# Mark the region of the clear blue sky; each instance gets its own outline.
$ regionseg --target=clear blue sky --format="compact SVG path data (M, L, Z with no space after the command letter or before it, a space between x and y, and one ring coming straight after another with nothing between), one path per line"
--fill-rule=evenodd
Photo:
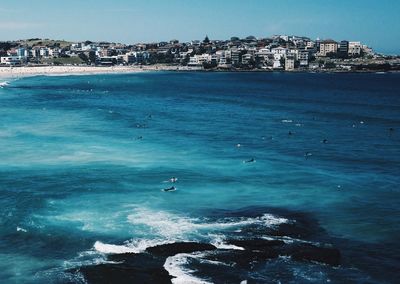
M234 36L244 37L250 35L264 37L276 34L303 35L313 38L317 37L361 41L382 52L400 54L400 0L394 0L313 0L202 0L198 1L192 0L79 0L58 1L50 0L18 0L12 1L0 0L0 40L8 40L37 37L72 40L104 40L131 43L167 40L176 38L182 41L194 39L203 39L207 33L211 39L224 39Z

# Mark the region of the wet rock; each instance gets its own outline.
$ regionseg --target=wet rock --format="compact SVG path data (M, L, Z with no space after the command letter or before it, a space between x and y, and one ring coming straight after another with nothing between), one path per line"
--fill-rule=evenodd
M251 268L253 264L261 262L279 257L279 250L275 249L267 249L269 250L260 251L242 250L216 251L205 256L206 259L219 262L226 264L230 266L243 268L247 269Z
M126 284L137 283L151 284L150 283L170 284L172 278L167 271L163 268L164 259L156 258L148 254L123 254L119 255L111 255L108 260L119 261L115 263L108 263L82 267L75 271L81 273L84 277L87 283L105 284L114 283Z
M297 244L290 246L287 250L287 254L291 256L293 260L304 261L313 261L321 263L328 264L334 266L339 266L341 262L341 254L339 250L335 248L323 247L319 247L314 245L308 244Z
M146 251L147 252L153 255L160 256L168 257L171 256L181 253L190 253L204 251L214 250L218 249L214 246L210 244L201 243L193 242L183 242L179 243L176 243L161 245L153 247L147 248Z
M275 240L255 239L248 239L250 240L244 239L246 240L230 240L226 243L231 244L236 246L241 247L247 250L251 250L264 251L274 247L280 246L284 246L285 242L280 240Z

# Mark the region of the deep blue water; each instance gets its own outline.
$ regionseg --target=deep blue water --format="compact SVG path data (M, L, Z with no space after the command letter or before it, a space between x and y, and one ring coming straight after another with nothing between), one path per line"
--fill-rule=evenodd
M108 252L137 252L152 244L184 240L223 242L225 235L247 222L262 222L258 219L242 219L216 221L210 217L216 209L234 211L243 208L272 208L304 213L315 219L343 254L343 264L339 269L323 265L300 263L285 259L270 262L241 277L255 283L395 283L398 275L400 249L398 243L400 235L400 74L294 74L272 73L141 73L137 74L52 77L35 77L9 81L0 91L0 277L2 283L83 283L82 275L64 274L67 269L104 261ZM162 192L163 188L172 186L167 180L177 176L176 192ZM211 272L195 277L217 283ZM254 157L256 163L242 163ZM278 218L264 222L280 222Z

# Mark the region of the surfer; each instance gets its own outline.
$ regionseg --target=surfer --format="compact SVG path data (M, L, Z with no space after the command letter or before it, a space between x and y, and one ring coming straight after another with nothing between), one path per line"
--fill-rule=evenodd
M306 159L308 159L308 157L312 156L312 153L310 152L306 152L304 156L305 156Z
M178 178L174 177L173 177L169 180L172 184L173 183L177 182Z
M171 186L173 187L163 189L164 192L176 191L176 187L175 186Z
M252 158L250 159L242 162L247 163L252 163L256 161L254 158Z

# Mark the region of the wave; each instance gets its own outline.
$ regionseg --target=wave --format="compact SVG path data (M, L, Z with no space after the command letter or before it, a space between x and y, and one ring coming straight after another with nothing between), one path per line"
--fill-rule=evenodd
M3 81L5 82L0 82L0 88L3 88L9 85L9 82L7 81Z
M211 235L209 236L213 239L210 243L216 247L216 248L221 249L240 250L244 250L244 248L235 245L229 244L228 245L225 241L225 236L223 235Z
M164 265L165 270L167 270L169 274L175 278L171 280L173 284L210 284L212 283L192 276L193 270L187 268L185 265L189 264L188 259L191 258L197 258L203 256L203 254L178 254L172 257L168 257Z
M27 231L27 230L21 227L18 227L16 228L17 232L22 232L26 233Z
M146 226L153 233L159 236L170 240L185 239L191 236L194 237L204 237L206 232L208 234L217 231L233 229L251 225L260 225L268 227L274 227L281 224L290 222L288 219L275 216L271 214L264 214L258 217L236 217L222 218L215 221L205 218L196 218L178 215L163 211L154 211L142 208L136 210L135 213L128 215L128 222L134 225Z
M124 243L126 244L121 245L107 244L100 241L96 241L93 248L98 252L105 254L115 254L136 253L140 253L144 252L147 248L165 244L172 243L165 240L152 240L142 239L140 240L134 240Z
M136 208L133 213L127 215L127 221L131 224L135 226L136 233L143 233L147 235L146 238L129 240L121 244L113 244L105 243L99 240L95 242L92 251L95 255L98 254L105 256L109 254L123 254L130 253L137 254L145 252L147 248L178 242L198 241L207 242L222 250L245 250L242 247L227 243L226 240L230 234L236 234L240 232L245 228L253 225L273 228L283 223L293 222L288 219L270 214L266 214L256 217L224 217L217 219L205 218L196 218L164 211L154 211L148 208ZM173 277L172 283L177 284L210 284L207 280L201 279L193 276L195 271L189 268L192 261L196 260L202 262L204 261L213 262L204 258L205 253L181 253L167 258L163 266L166 271ZM214 262L213 265L225 265L227 264ZM106 261L100 258L101 262ZM142 228L144 232L139 232Z

